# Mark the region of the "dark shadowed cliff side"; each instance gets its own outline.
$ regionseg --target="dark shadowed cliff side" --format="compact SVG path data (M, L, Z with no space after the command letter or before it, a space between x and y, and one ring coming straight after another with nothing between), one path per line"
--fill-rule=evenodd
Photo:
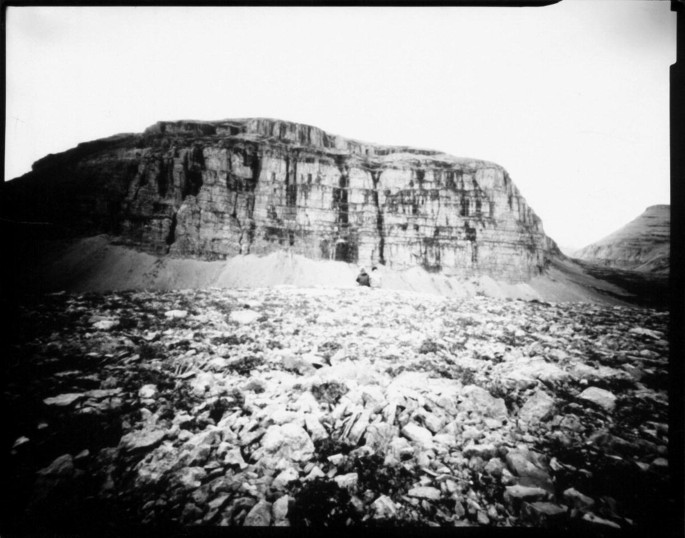
M540 220L526 203L503 167L486 161L458 158L435 151L364 143L329 134L312 126L268 119L239 119L211 122L191 121L159 122L141 134L124 134L82 144L61 154L47 156L34 164L33 171L2 186L2 218L12 222L31 222L51 234L80 235L109 234L119 244L170 258L195 258L208 261L226 260L241 254L263 255L285 249L312 259L383 265L398 271L415 267L450 276L487 276L510 282L523 282L541 273L559 249L544 233Z

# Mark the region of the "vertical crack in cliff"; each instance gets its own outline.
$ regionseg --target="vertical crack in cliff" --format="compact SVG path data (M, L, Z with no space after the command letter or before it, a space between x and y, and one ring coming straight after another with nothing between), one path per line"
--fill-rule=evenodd
M349 218L349 200L348 196L349 182L349 171L344 158L340 156L336 158L336 164L340 173L338 184L338 188L334 187L332 200L333 208L337 211L336 216L336 223L338 228L335 251L335 260L340 261L344 261L349 263L356 262L357 252L356 245L352 245L350 241Z
M168 189L169 181L169 173L170 171L168 166L164 155L161 155L159 159L159 170L158 177L157 181L158 193L161 197L165 197L167 193Z
M298 156L296 152L293 156L287 156L285 159L286 163L285 186L285 209L284 216L288 219L295 219L297 208L297 164Z
M384 217L379 200L379 181L382 170L370 170L373 184L373 191L372 195L374 203L375 204L377 213L376 218L376 227L379 238L379 242L378 246L379 252L379 263L385 265L384 249L385 247L384 224Z
M471 227L469 221L464 222L464 227L466 238L471 244L471 262L475 265L478 261L478 254L477 235L477 231L475 227Z
M166 243L166 253L169 254L171 247L175 241L176 237L175 236L175 232L177 225L177 211L172 214L170 227L165 241Z
M182 197L185 198L189 195L197 196L203 184L202 172L205 168L203 151L201 146L197 145L186 153L183 161L185 172L185 181L183 187Z

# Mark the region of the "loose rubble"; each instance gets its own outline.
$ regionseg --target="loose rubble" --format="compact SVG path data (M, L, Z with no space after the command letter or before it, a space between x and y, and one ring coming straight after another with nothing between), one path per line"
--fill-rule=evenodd
M649 529L663 521L673 501L668 495L667 313L657 310L575 303L561 304L475 298L463 300L381 290L281 289L204 290L44 296L20 311L4 367L6 480L18 488L2 515L12 530L127 528L132 525L223 526L262 526L343 525L538 526L565 529Z

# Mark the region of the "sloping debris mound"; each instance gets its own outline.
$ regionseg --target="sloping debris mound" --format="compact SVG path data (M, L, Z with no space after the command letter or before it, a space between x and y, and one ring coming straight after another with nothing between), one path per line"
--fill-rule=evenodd
M21 308L4 355L3 483L13 485L13 494L3 505L3 532L82 531L124 532L141 524L166 527L256 525L291 526L389 525L468 526L539 526L565 530L656 529L668 523L673 503L669 489L666 313L652 309L498 300L480 297L462 300L377 290L274 289L207 290L43 296Z

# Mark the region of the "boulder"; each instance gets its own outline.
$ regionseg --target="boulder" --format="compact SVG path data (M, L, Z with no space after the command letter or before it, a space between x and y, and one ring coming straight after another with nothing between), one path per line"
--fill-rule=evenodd
M236 323L240 325L248 325L254 323L261 315L260 313L252 310L235 310L231 312L229 316L229 320Z
M495 398L486 390L475 385L466 385L463 389L460 395L461 401L458 405L458 411L469 412L487 417L498 419L505 419L508 415L507 409L503 399L499 398Z
M567 504L572 507L582 510L587 510L592 508L594 504L594 500L573 488L567 488L563 493L563 497Z
M292 482L299 478L299 474L296 470L292 468L288 468L283 471L278 475L277 475L272 484L273 488L281 489L285 487Z
M307 461L313 456L314 450L314 446L312 440L305 430L301 426L291 423L281 425L273 425L268 428L262 440L262 446L267 453L272 456L278 458L286 458L296 462Z
M522 519L537 526L549 526L559 522L567 514L567 508L550 502L524 502L522 507L521 514Z
M380 495L372 504L374 511L374 517L377 519L392 519L397 513L397 508L395 504L389 496L385 495Z
M189 313L185 310L170 310L164 313L165 317L169 318L170 319L182 319L187 317Z
M340 488L348 489L352 489L357 486L358 478L358 473L347 473L347 474L335 476L334 480Z
M554 491L553 484L550 476L547 471L534 463L531 451L524 451L515 449L508 452L506 456L506 463L512 473L519 477L519 483L524 486L538 487L546 490L552 492Z
M44 399L43 401L45 405L57 407L68 407L72 405L76 402L85 398L85 393L66 393L57 396Z
M440 490L436 488L427 486L423 486L419 487L415 487L410 489L407 494L408 496L422 499L433 500L439 500L441 496Z
M433 448L433 435L429 430L418 425L412 422L408 422L401 430L401 432L406 438L424 448Z
M519 411L519 418L524 421L532 424L543 420L551 415L553 411L555 403L554 398L542 390L536 390L531 397L529 397Z
M609 391L596 387L587 387L578 397L582 400L589 402L602 408L607 411L612 411L615 406L616 396Z
M123 436L120 441L120 449L131 452L149 450L155 447L161 443L167 433L162 430L153 430L145 429L131 432Z
M262 500L253 506L247 515L243 523L243 526L269 526L271 522L271 512L272 506L269 502Z

